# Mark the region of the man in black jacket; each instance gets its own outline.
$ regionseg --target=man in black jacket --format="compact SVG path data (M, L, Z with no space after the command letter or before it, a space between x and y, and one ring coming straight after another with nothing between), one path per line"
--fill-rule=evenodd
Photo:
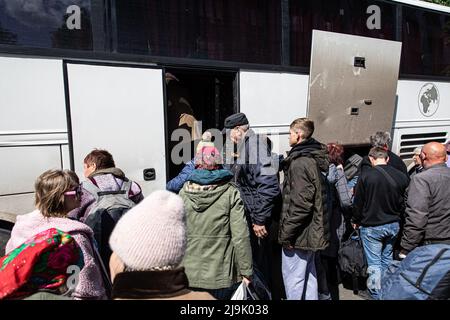
M367 281L367 288L374 299L378 299L381 286L381 275L387 268L393 259L393 247L400 229L399 223L404 211L404 199L409 180L407 176L392 166L387 165L389 161L388 153L384 148L376 147L370 150L369 157L372 167L363 170L356 186L354 201L354 208L352 221L355 228L361 226L360 231L363 245L368 264L368 271L369 277Z
M283 163L283 169L285 174L283 188L283 201L278 240L283 247L282 256L282 270L287 299L292 300L304 299L309 300L318 300L317 276L315 262L315 252L326 248L329 243L329 228L326 210L326 192L325 177L329 167L329 163L326 146L318 142L311 137L314 131L314 122L306 118L300 118L293 121L290 127L290 135L289 140L292 148Z
M231 170L235 176L234 180L240 192L244 205L249 226L254 266L261 272L273 293L274 298L280 298L281 290L278 284L281 280L281 263L279 259L281 250L273 247L271 227L278 219L281 202L281 194L278 177L278 157L272 156L270 139L263 135L258 135L250 129L248 120L245 114L238 113L225 118L224 133L227 133L236 151L233 155L233 159L230 159L229 154L225 156L226 162L225 166ZM275 258L272 253L278 250L278 254ZM279 289L274 293L274 285ZM276 260L279 261L279 268Z

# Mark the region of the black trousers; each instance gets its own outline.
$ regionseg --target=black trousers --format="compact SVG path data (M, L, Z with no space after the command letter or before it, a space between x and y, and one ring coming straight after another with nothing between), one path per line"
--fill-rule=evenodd
M271 292L273 300L277 300L286 299L286 297L281 268L281 257L282 247L277 243L278 233L278 222L272 222L269 226L265 226L269 234L265 239L257 238L251 226L250 227L250 238L252 250L253 263L254 267L260 272L264 279L263 279Z
M315 259L316 267L318 284L318 288L319 294L323 295L328 296L333 300L339 300L339 285L340 279L339 272L338 261L337 257L331 257L323 255L319 252L316 256L316 261Z

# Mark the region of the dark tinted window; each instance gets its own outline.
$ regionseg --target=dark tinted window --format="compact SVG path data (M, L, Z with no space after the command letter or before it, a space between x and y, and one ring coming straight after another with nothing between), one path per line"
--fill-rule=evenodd
M280 50L281 24L280 0L145 0L116 0L117 29L118 39L118 51L122 53L133 53L172 57L207 59L242 62L266 64L279 64L281 54Z
M88 50L92 49L92 38L91 17L90 0L49 0L45 1L29 0L0 0L0 44L14 44L24 46L71 49ZM73 5L77 5L80 9L80 29L69 30L66 23L67 21L72 22L73 20L68 18L72 16L73 11L67 13L67 9Z
M403 40L401 73L407 74L445 76L450 77L450 15L440 14L428 11L420 11L414 8L404 7L403 10L402 38Z
M356 0L341 0L337 1L321 0L291 0L290 5L290 33L291 47L290 51L291 65L298 66L309 67L313 29L357 35L392 40L395 38L395 6L390 4L378 1ZM367 21L372 15L372 13L367 13L367 8L372 5L377 5L380 9L380 29L369 29L367 26Z

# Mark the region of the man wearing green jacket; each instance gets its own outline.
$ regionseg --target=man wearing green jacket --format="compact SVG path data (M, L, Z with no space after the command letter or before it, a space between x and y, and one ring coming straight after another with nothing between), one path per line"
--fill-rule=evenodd
M311 137L314 131L314 122L306 118L299 118L291 123L289 140L292 148L287 157L282 163L285 176L283 187L283 202L278 241L283 246L282 255L282 270L284 283L286 290L286 296L288 300L318 300L318 294L317 277L315 263L315 252L327 248L329 240L329 229L326 211L326 193L325 178L329 165L326 146L320 143Z

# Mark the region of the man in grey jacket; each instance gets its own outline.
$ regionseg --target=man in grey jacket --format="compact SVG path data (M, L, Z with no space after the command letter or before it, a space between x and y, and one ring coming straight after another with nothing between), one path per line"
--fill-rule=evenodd
M401 245L402 249L401 256L403 256L417 247L423 245L435 243L450 243L450 168L446 167L447 156L445 146L436 142L430 142L423 147L420 156L425 170L413 177L409 186L408 198L406 212L406 220Z

